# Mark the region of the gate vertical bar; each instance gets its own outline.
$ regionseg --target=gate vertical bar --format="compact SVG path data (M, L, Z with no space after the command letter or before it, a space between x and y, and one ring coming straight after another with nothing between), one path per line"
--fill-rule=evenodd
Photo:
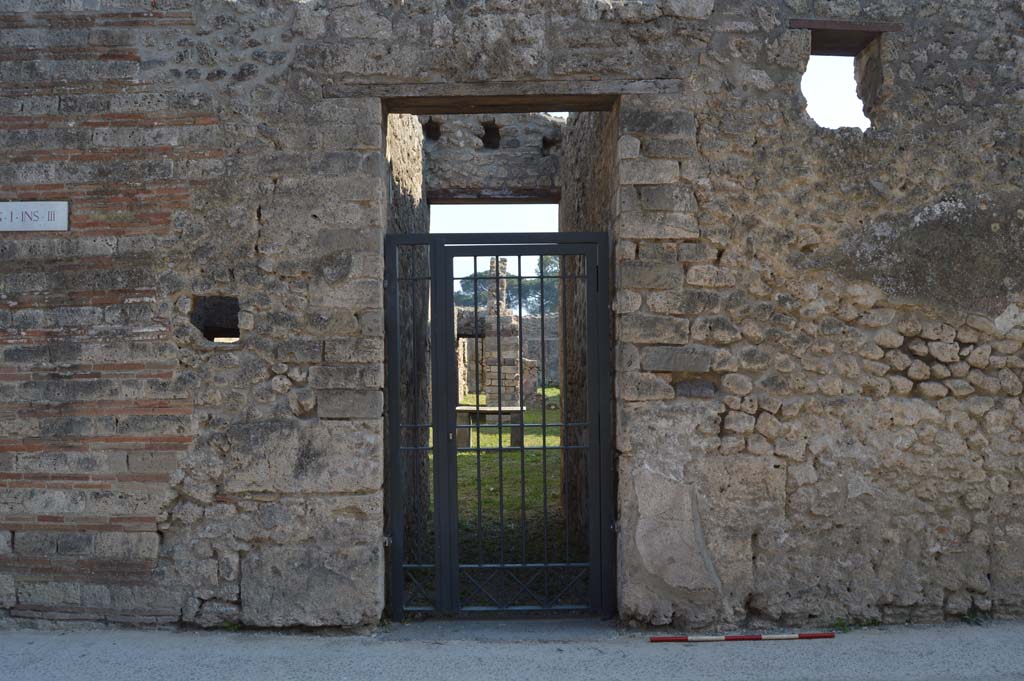
M603 365L598 346L598 277L597 247L590 247L584 252L585 261L584 265L586 298L586 363L587 403L586 420L588 455L587 465L588 489L588 502L587 506L589 557L591 568L591 578L588 585L591 605L599 610L603 593L601 580L603 569L601 545L601 473L600 466L601 450L599 414L601 398L599 374Z
M600 451L599 471L600 475L600 485L597 491L600 505L601 595L599 612L605 617L612 617L615 612L615 512L615 489L617 482L617 474L612 446L611 368L615 366L610 347L612 329L610 323L610 235L596 241L596 317L593 321L594 332L597 336L597 358L594 363L594 371L598 384L598 439Z
M398 271L398 248L395 241L385 238L385 330L387 341L386 368L387 375L386 396L388 432L387 459L387 518L391 544L389 548L388 583L390 595L390 616L393 621L402 621L404 614L404 509L402 488L403 466L401 449L400 378L400 368L396 365L400 360L401 349L398 327L398 292L400 275Z
M546 312L545 303L545 258L549 256L541 255L539 270L540 287L539 291L540 305L540 374L541 396L541 449L542 453L543 537L544 591L545 596L544 601L545 606L551 605L552 597L550 587L549 550L549 534L548 490L547 411L546 342L545 316Z
M445 449L446 470L449 493L446 520L450 526L448 551L446 557L451 569L449 576L449 610L454 613L460 608L459 571L459 534L457 448L457 416L456 411L459 399L458 389L457 341L455 329L454 282L454 257L447 257L443 249L439 249L439 258L444 267L442 287L442 310L439 318L442 329L444 357L442 371L445 390L446 419L444 423L448 434Z
M443 368L447 359L444 346L443 325L440 318L444 307L443 292L443 268L441 259L442 241L432 236L430 242L430 270L431 274L430 303L430 317L432 356L431 370L432 394L434 504L436 538L435 551L436 596L435 609L442 614L450 611L450 579L447 573L452 567L445 554L448 543L448 534L451 528L447 521L445 502L451 494L448 484L445 445L448 433L446 391Z
M433 238L431 242L432 298L432 335L433 351L432 378L434 385L434 425L435 516L437 525L437 539L438 611L451 614L458 610L458 507L456 457L456 407L458 395L457 365L454 337L453 267L452 257L445 252L443 239Z

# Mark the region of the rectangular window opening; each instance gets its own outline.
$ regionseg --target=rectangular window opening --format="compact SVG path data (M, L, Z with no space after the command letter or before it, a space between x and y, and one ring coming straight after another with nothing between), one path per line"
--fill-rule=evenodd
M237 343L240 339L239 316L240 308L238 298L231 296L194 296L190 321L203 335L206 340L218 343Z
M823 19L792 19L789 25L792 29L811 30L811 53L801 84L801 90L807 102L806 112L820 127L831 128L855 127L864 130L872 126L872 116L879 102L882 80L880 38L884 33L901 30L901 24L886 22L866 22Z

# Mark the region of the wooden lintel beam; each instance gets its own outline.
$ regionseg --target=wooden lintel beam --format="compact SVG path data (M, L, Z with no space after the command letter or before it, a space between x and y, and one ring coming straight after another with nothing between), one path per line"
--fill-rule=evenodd
M445 189L427 190L427 201L431 204L555 204L560 202L561 193L559 188L528 188L524 189Z
M902 31L902 24L893 22L877 22L824 19L791 19L788 26L792 29L812 30L811 54L830 56L856 56L882 33Z
M560 111L601 111L612 110L618 95L586 94L575 95L536 95L450 96L424 96L387 98L383 100L387 113L428 114L524 113Z

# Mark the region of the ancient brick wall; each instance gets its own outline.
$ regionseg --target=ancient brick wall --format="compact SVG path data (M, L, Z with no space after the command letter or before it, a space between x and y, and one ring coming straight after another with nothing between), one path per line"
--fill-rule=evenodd
M419 117L424 126L425 181L432 201L473 200L499 201L538 196L557 203L560 184L559 169L563 120L542 113L537 114L459 115L436 115Z
M69 233L0 233L0 391L0 604L15 616L156 622L352 625L376 622L383 606L382 247L388 203L381 100L418 96L613 95L619 102L615 252L616 447L619 453L619 612L627 620L685 625L859 620L935 620L974 612L1018 617L1024 608L1022 353L1021 47L1019 2L956 3L934 1L552 0L453 7L446 3L219 2L96 0L85 3L0 0L3 165L0 198L71 200ZM859 66L874 128L868 132L820 130L807 118L798 85L810 51L810 31L788 29L791 17L902 21L905 30L884 35ZM194 295L238 297L240 341L211 343L190 322Z
M0 233L0 358L0 603L14 615L112 620L142 623L180 620L182 601L152 578L161 556L159 529L171 501L173 480L194 439L193 384L183 371L174 332L169 261L180 253L181 217L197 205L197 188L222 171L224 151L220 143L219 118L209 98L180 92L147 92L138 86L143 61L133 31L159 36L194 25L190 11L167 11L144 16L95 15L74 23L58 15L3 15L2 134L6 157L0 168L0 200L68 200L73 202L69 233Z
M274 25L233 13L206 15L213 5L94 2L86 10L66 9L62 3L4 3L3 138L8 152L0 174L2 198L71 200L70 232L1 234L3 374L0 601L16 616L138 622L235 621L271 625L375 622L382 606L381 485L383 346L381 242L384 218L381 108L377 99L310 102L273 94L290 51ZM189 321L194 295L237 296L241 339L235 344L210 343ZM238 46L261 66L230 65L226 54ZM220 31L210 43L197 37Z

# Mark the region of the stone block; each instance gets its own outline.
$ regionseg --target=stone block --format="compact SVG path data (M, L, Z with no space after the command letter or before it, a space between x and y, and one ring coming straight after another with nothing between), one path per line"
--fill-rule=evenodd
M959 360L959 344L955 342L950 342L932 341L928 345L929 354L939 361L947 363L952 363Z
M332 281L325 278L321 278L314 281L310 287L310 306L327 308L333 310L348 310L355 311L369 309L380 309L383 305L383 284L381 280L375 279L346 279L339 281Z
M621 126L624 130L641 133L647 136L659 138L681 138L694 139L696 134L696 120L694 114L688 111L659 111L646 108L632 108L623 111L620 115ZM634 184L650 184L638 182Z
M642 313L621 315L618 327L620 331L620 340L628 343L649 344L685 344L689 337L689 320L682 318Z
M347 546L343 548L305 544L289 546L259 546L245 555L241 567L241 621L247 625L269 627L300 626L368 626L378 623L384 605L382 552L378 545Z
M634 211L620 213L617 233L621 239L655 239L694 240L700 237L699 228L695 214L684 212L661 212Z
M617 387L617 396L621 399L629 401L660 400L672 399L676 396L672 385L656 374L639 372L622 372L617 375L616 383Z
M653 312L660 313L690 316L705 313L714 313L719 311L721 307L721 299L717 293L711 291L695 290L686 290L682 291L657 291L646 295L648 308Z
M364 419L379 418L383 415L384 403L383 392L379 390L330 390L316 390L317 413L320 418L327 419Z
M318 340L291 340L280 342L275 349L275 354L278 360L285 362L296 363L315 363L323 361L323 342Z
M102 532L95 535L95 556L100 559L117 560L156 560L159 549L160 539L158 532Z
M706 373L710 371L712 359L714 352L711 348L694 345L686 346L655 346L645 347L640 350L642 368L649 371L662 372L698 373Z
M622 184L648 185L673 183L678 181L680 175L679 162L674 160L664 159L636 158L638 159L623 159L620 163L620 180Z
M708 244L687 242L688 243L680 243L677 250L678 260L685 263L703 263L712 262L718 258L718 250Z
M619 264L619 286L628 289L668 289L677 288L683 280L684 274L682 266L672 263L648 263L635 261Z
M351 337L329 339L324 344L324 361L328 363L382 363L384 359L384 338Z
M647 240L638 242L635 258L640 261L653 262L674 262L677 258L676 242L672 241L653 241Z
M720 429L719 405L712 401L701 401L689 399L677 399L672 401L625 403L619 409L617 446L623 451L631 452L647 465L667 473L678 470L682 463L704 451L713 451L717 448Z
M49 532L18 531L14 533L13 540L14 553L20 555L30 555L37 556L54 555L57 551L57 533Z
M662 6L662 10L665 15L687 19L707 19L711 14L715 5L715 0L663 0Z
M173 453L132 452L127 455L128 470L134 473L169 473L175 471L178 467L178 456Z
M654 211L677 212L691 214L696 214L697 204L692 189L684 185L674 184L676 185L663 185L643 186L639 187L641 205L647 210Z
M383 424L378 411L377 419L328 421L283 419L235 425L228 432L231 448L228 454L229 472L225 473L224 488L230 492L251 492L268 491L294 493L328 493L373 491L380 488L383 453Z
M754 430L756 422L754 417L748 414L740 412L729 412L723 420L723 426L726 431L741 434L751 434Z
M316 366L310 367L308 377L309 386L315 390L334 389L348 389L381 388L384 380L382 363L369 364L332 366Z
M736 276L733 271L712 265L694 265L688 268L686 275L686 283L695 286L717 288L732 287L736 285Z
M625 557L628 567L626 571L630 579L638 579L646 572L671 588L684 590L688 593L703 592L710 596L716 592L715 579L708 571L707 548L698 532L699 522L694 516L698 513L692 486L641 468L632 475L637 509L637 515L632 533L632 543L636 548L635 558L628 553ZM631 557L638 563L632 564Z
M734 395L744 396L750 394L753 389L753 384L750 378L742 374L731 373L722 377L722 387L724 391Z
M200 626L206 628L220 627L225 625L237 623L240 620L241 608L238 604L214 600L207 600L202 603L198 612L195 617L195 623Z
M680 381L675 386L676 396L682 398L711 398L717 396L718 388L714 382L706 379L689 379Z
M6 608L14 606L17 602L17 587L14 575L9 573L0 573L0 608Z
M60 555L71 555L75 556L88 555L93 552L94 542L94 534L82 532L75 532L71 533L59 533L57 539L57 550Z
M17 584L17 601L19 605L41 605L45 606L66 605L79 605L81 601L81 584L72 582L49 581L45 582L25 581Z
M619 153L619 158L625 159L628 158L638 158L640 155L640 140L635 137L628 135L624 135L620 138L618 147Z

